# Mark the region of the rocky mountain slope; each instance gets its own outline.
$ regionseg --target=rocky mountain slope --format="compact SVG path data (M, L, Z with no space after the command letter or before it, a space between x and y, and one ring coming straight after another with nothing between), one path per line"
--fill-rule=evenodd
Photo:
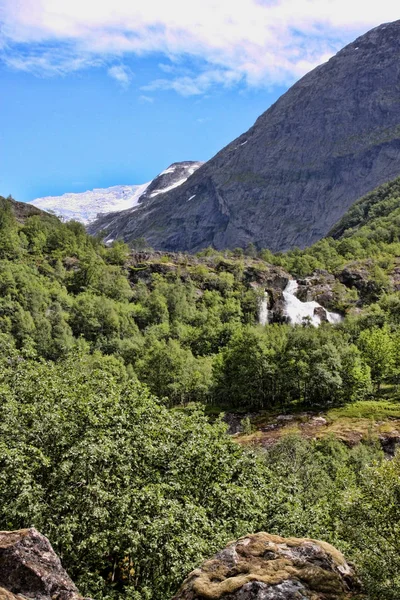
M304 247L325 236L355 200L376 187L400 174L400 20L375 28L348 45L326 63L316 68L300 80L258 119L252 128L222 150L193 174L184 184L162 196L154 196L132 214L115 215L111 229L113 237L122 235L126 241L143 236L156 249L196 251L210 245L220 249L228 247L245 246L250 242L277 251L299 246ZM106 224L101 222L90 229L94 232Z
M156 177L153 181L140 185L119 185L106 188L98 188L80 193L67 193L60 196L52 196L36 199L29 204L46 211L51 211L67 220L75 219L87 225L96 219L99 214L106 215L105 224L109 224L108 214L117 211L134 210L141 204L149 199L160 195L184 183L187 179L202 163L190 161L175 163Z

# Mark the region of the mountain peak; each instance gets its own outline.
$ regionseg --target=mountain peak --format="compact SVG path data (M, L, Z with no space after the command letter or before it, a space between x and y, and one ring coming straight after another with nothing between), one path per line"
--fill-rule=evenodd
M211 244L219 249L246 245L251 242L274 251L310 245L327 234L353 202L381 184L400 175L400 20L376 27L339 51L335 56L306 75L295 84L264 113L248 131L229 144L179 187L166 190L162 197L146 191L148 202L139 206L133 215L115 215L114 223L126 240L145 237L150 245L158 249L196 251Z

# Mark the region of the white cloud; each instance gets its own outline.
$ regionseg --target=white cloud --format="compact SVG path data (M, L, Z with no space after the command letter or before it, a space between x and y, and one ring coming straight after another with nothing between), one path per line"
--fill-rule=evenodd
M154 98L146 95L140 95L139 97L139 101L142 103L146 103L150 104L154 103Z
M0 56L5 64L12 69L30 72L38 76L45 76L64 75L90 67L98 67L103 64L101 59L85 53L79 54L64 48L49 49L39 48L18 50L18 51L7 48Z
M0 47L9 66L35 71L64 72L129 56L159 53L176 62L173 69L163 63L162 69L167 76L153 83L151 89L173 89L184 95L201 94L216 85L234 85L241 81L251 86L272 85L279 83L289 83L329 57L345 43L372 27L398 18L398 9L393 0L382 0L378 3L367 3L363 0L238 0L168 0L147 0L143 2L127 0L21 0L2 0ZM180 57L191 58L203 62L202 72L192 75L179 71ZM122 66L112 66L108 72L121 83L128 86L130 74ZM50 55L46 48L49 44L53 46Z
M129 68L124 65L115 65L110 67L107 72L109 76L116 80L123 88L129 87L132 78L132 74Z
M188 96L201 95L207 92L213 85L217 84L226 87L230 87L241 80L241 74L228 69L214 70L209 69L199 75L193 76L178 76L172 79L159 79L154 81L148 85L143 87L144 90L152 91L159 90L165 90L172 89L183 96Z

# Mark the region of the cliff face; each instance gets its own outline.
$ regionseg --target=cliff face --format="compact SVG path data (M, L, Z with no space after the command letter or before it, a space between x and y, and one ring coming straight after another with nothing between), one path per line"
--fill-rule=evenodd
M123 215L113 233L114 238L119 233L128 241L143 236L157 249L196 251L211 244L219 249L246 245L250 242L276 251L309 245L326 235L354 201L369 191L400 174L400 21L377 27L347 46L325 64L319 66L300 80L258 119L252 128L226 147L201 167L181 187L152 198L132 214Z

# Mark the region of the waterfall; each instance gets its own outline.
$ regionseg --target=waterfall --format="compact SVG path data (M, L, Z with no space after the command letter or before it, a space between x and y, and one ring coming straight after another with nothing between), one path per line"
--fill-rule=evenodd
M259 324L263 326L267 324L268 324L269 318L268 320L269 315L268 306L269 299L267 291L266 293L265 291L263 300L260 302L259 309Z
M304 318L309 318L311 323L317 328L321 323L321 318L318 313L318 308L326 314L327 321L331 323L339 323L342 319L341 315L326 310L317 301L303 302L296 297L295 293L298 288L298 284L296 280L289 280L289 281L283 293L285 304L284 314L288 317L291 324L302 324Z

